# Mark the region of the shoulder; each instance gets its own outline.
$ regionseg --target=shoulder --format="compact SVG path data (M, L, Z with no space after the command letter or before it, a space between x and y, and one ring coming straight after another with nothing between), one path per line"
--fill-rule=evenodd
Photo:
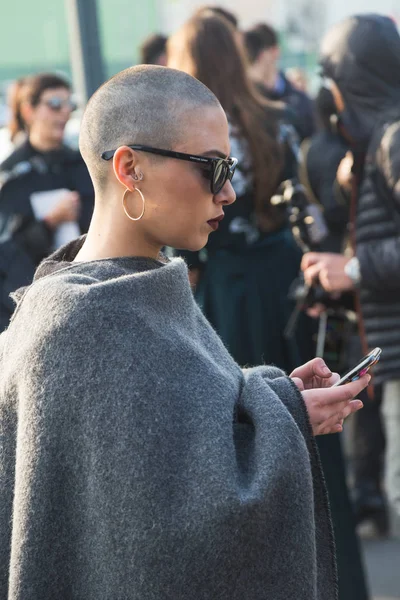
M383 174L388 185L391 189L399 182L400 178L400 120L389 124L379 130L374 137L371 143L372 151L376 150L375 158L378 167Z
M81 164L85 164L84 163L83 159L79 151L72 148L65 144L62 148L62 155L66 162Z
M90 263L67 263L55 272L50 261L45 261L38 269L33 284L26 289L20 300L15 313L15 319L35 314L35 319L46 320L50 316L57 324L84 320L93 328L98 323L114 319L120 323L120 316L137 313L144 314L157 304L157 310L162 306L164 294L179 296L179 291L183 292L186 286L190 293L186 264L180 259L174 259L163 267L149 267L147 258L143 264L138 257L133 266L130 259L126 258L119 261L109 260L94 261ZM44 267L49 262L50 266L46 271Z
M0 171L3 172L10 171L18 164L26 161L30 159L32 155L31 149L28 143L26 142L20 146L13 151L7 159L0 164Z

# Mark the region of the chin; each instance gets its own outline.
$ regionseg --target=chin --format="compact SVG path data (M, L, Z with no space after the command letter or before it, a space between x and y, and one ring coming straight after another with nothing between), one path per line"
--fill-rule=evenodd
M197 252L203 249L206 245L208 241L208 235L206 238L186 240L174 246L176 249L189 251L193 252Z
M64 138L65 128L56 128L53 132L53 136L52 136L55 143L61 144L62 143Z

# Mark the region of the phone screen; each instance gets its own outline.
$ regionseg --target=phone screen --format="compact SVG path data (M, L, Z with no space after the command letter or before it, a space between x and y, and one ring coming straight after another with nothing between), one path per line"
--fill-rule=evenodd
M333 388L359 379L365 374L379 361L382 350L380 348L376 348L367 355L351 370L342 377L338 382L333 385Z

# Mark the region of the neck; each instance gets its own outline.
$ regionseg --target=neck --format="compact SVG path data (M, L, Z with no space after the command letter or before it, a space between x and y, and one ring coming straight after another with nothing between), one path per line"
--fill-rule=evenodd
M265 81L264 85L268 88L270 89L274 89L277 82L278 76L278 71L276 67L271 67L265 74Z
M29 141L32 146L37 150L41 152L46 152L59 149L63 143L61 141L51 140L40 135L39 133L31 132L29 136Z
M108 258L112 258L132 256L137 256L157 259L161 250L162 245L149 241L143 231L140 221L136 222L131 222L125 215L121 207L121 212L116 214L115 205L109 203L115 210L108 210L96 207L95 208L89 230L84 244L74 260L77 262L84 262Z

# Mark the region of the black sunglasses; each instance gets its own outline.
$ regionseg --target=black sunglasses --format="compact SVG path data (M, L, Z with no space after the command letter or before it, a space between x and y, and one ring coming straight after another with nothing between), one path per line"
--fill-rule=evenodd
M64 108L68 108L72 112L76 110L77 106L71 99L65 100L55 96L46 100L42 100L41 103L45 105L52 110L56 112L60 111Z
M231 181L233 177L238 161L236 158L218 158L195 155L160 149L141 145L129 145L128 147L134 150L140 151L191 162L199 164L206 168L206 171L209 176L211 191L214 195L219 193L227 181ZM101 159L109 161L114 155L116 150L102 152Z

